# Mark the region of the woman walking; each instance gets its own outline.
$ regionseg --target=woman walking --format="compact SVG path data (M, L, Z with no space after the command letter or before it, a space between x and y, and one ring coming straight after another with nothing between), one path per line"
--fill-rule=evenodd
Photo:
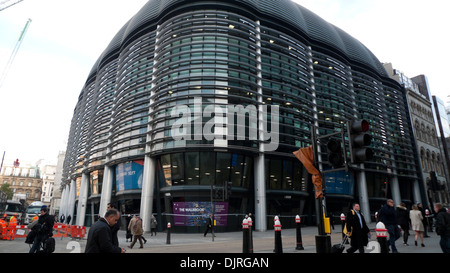
M424 227L422 222L423 218L423 217L420 211L417 206L418 205L414 205L413 204L412 209L410 212L410 216L412 228L416 233L415 238L415 244L417 247L417 241L419 236L421 240L421 245L422 247L426 246L423 244L423 237Z

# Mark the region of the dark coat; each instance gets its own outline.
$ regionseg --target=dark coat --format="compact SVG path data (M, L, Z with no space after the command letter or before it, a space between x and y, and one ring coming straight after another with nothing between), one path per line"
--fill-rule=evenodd
M39 234L45 237L52 237L53 235L54 218L53 216L48 214L48 213L43 214L45 215L40 215L38 218L38 224L42 225L39 231Z
M450 236L450 213L449 213L443 208L438 211L436 219L436 233L441 236Z
M105 218L101 218L91 226L89 230L85 251L85 253L121 253L121 248L113 244L112 234L112 230Z
M347 229L348 231L352 230L352 235L350 236L351 240L351 246L354 247L367 246L368 242L368 234L370 231L366 223L364 216L360 213L362 225L362 227L358 216L352 209L347 215Z
M409 228L410 224L411 221L409 216L409 212L406 207L399 206L398 205L396 210L398 223L402 228Z
M381 220L386 226L391 225L398 225L397 218L396 209L393 207L389 206L386 204L382 207L381 212L382 215Z
M112 233L112 237L113 243L115 246L119 246L118 237L118 231L120 230L121 226L121 218L120 216L116 224L112 227L111 226Z

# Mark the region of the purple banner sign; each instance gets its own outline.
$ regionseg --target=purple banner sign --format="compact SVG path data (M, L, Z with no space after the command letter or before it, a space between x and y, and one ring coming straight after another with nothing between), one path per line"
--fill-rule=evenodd
M204 226L208 217L212 216L212 209L211 202L173 202L174 226ZM228 202L215 202L215 214L216 226L227 226Z

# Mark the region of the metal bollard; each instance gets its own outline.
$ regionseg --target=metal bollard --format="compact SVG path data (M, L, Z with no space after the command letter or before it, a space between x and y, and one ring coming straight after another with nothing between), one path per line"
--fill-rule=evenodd
M380 244L380 253L387 253L389 252L388 248L387 239L387 230L382 222L378 222L375 229L378 243Z
M278 216L275 216L274 222L275 238L275 247L274 252L277 253L283 253L282 244L281 232L281 228L282 226Z
M250 253L249 235L249 231L248 220L249 219L245 218L242 223L243 239L242 252L245 253Z
M296 220L296 250L304 250L303 244L302 243L301 226L301 219L299 215L296 215L295 222Z
M172 223L168 222L167 227L167 235L166 244L171 244L170 232L171 228L171 224Z
M249 253L253 253L254 252L253 249L253 234L252 230L253 222L251 217L249 215L248 219L249 235Z

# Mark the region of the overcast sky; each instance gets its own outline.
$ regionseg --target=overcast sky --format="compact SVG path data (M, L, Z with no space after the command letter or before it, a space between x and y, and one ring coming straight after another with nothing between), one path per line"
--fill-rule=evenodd
M8 164L18 157L21 162L33 162L42 159L55 163L59 151L66 148L71 119L79 94L94 63L121 27L145 4L148 0L80 0L76 1L58 0L25 0L0 12L0 73L2 73L28 18L33 19L4 83L0 90L0 161L4 150ZM410 78L423 73L428 77L431 93L446 102L450 93L449 81L450 45L449 31L450 21L450 0L297 0L296 2L314 12L329 22L339 27L363 43L383 62L392 62L395 68L401 70Z

